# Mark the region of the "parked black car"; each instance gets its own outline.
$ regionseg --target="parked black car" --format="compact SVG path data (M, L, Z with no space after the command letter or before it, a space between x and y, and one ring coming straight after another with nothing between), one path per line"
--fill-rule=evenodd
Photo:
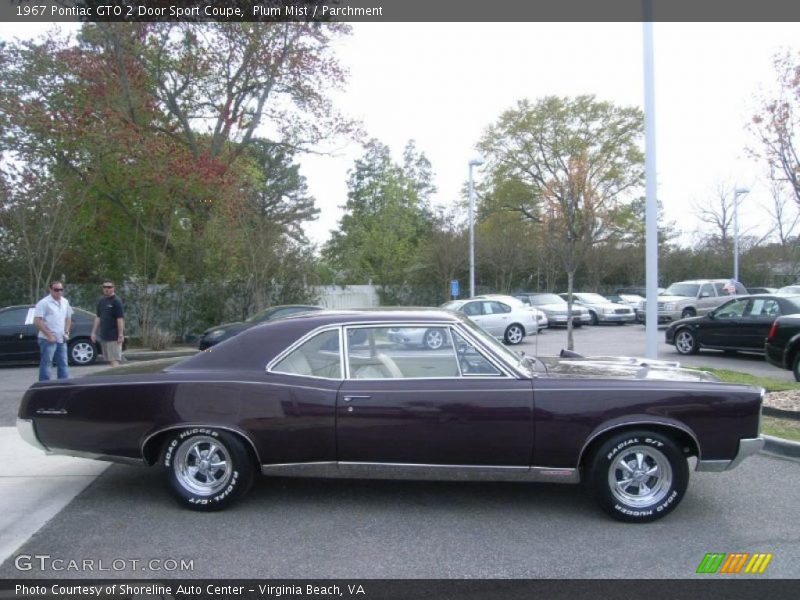
M208 329L203 333L199 345L199 350L204 350L236 335L243 331L261 323L282 317L303 312L317 311L323 308L319 306L309 305L280 305L267 308L255 314L244 321L222 324Z
M39 362L40 354L37 338L38 332L34 324L34 305L7 307L0 309L0 361L8 363L24 363ZM73 307L71 335L68 346L68 358L71 365L86 365L94 363L100 353L100 346L92 343L90 337L95 315L88 311Z
M777 367L792 371L796 381L800 381L800 314L792 314L779 317L772 324L767 336L765 347L765 357L767 362Z
M684 319L673 322L666 331L665 342L674 346L678 352L685 355L697 353L701 349L711 349L760 353L765 353L764 344L771 327L776 318L782 315L800 313L800 296L783 296L762 294L758 295L734 298L703 316Z

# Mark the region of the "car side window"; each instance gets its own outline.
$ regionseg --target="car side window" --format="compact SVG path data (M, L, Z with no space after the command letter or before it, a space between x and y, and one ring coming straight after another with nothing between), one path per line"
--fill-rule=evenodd
M319 333L305 342L282 359L271 368L273 372L332 379L338 379L342 378L341 365L341 360L339 344L339 329Z
M710 284L703 284L700 289L699 294L699 298L714 297L716 296L713 286Z
M749 300L744 299L730 302L714 312L715 317L720 318L733 318L742 317L748 304Z
M466 315L471 316L477 316L482 314L481 307L481 302L470 302L463 306L462 310Z
M348 329L347 360L349 379L408 379L431 378L451 378L459 376L459 369L456 360L456 354L449 327L393 326L395 327L364 327ZM441 345L436 348L420 349L427 335L432 332L441 336Z
M0 326L21 326L25 324L25 320L29 310L28 308L16 308L0 313Z
M502 313L511 313L511 307L503 303L499 302L492 302L492 309L493 313L501 314Z
M781 315L780 307L777 301L773 299L757 298L752 300L752 306L750 312L750 317L769 317L773 318Z

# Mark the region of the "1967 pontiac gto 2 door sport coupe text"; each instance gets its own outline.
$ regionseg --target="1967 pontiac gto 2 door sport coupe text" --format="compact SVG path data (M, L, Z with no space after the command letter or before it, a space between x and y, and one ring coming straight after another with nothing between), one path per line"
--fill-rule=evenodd
M257 474L326 477L377 477L427 479L475 479L577 483L585 480L602 508L621 521L648 522L672 512L685 495L689 477L688 457L696 457L697 470L727 471L764 445L758 433L763 389L719 382L709 373L684 370L666 363L620 359L554 358L545 361L513 352L464 317L446 310L321 311L280 319L261 325L167 368L119 367L85 378L36 383L26 392L19 411L18 428L27 441L52 452L164 467L172 491L185 506L202 510L222 509L244 494ZM423 349L392 341L403 328L437 330L446 342L436 349Z

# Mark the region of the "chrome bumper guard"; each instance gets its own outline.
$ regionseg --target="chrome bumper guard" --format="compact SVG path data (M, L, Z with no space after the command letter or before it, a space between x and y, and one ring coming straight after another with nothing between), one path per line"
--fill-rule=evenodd
M18 432L22 439L33 446L46 452L49 450L40 442L36 433L34 424L32 420L17 418L16 425Z
M732 460L698 460L696 470L703 471L718 472L730 470L736 467L746 458L760 451L765 446L765 440L761 437L749 439L740 439L738 452Z

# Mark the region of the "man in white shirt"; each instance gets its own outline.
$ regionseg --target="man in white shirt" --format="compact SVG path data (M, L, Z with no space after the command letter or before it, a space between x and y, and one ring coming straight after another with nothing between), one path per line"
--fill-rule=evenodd
M60 281L53 281L50 285L50 293L37 303L34 310L34 324L39 331L38 340L40 351L39 382L50 380L50 367L55 356L58 380L69 378L67 354L67 346L71 325L71 319L73 312L69 303L63 296L64 286Z

